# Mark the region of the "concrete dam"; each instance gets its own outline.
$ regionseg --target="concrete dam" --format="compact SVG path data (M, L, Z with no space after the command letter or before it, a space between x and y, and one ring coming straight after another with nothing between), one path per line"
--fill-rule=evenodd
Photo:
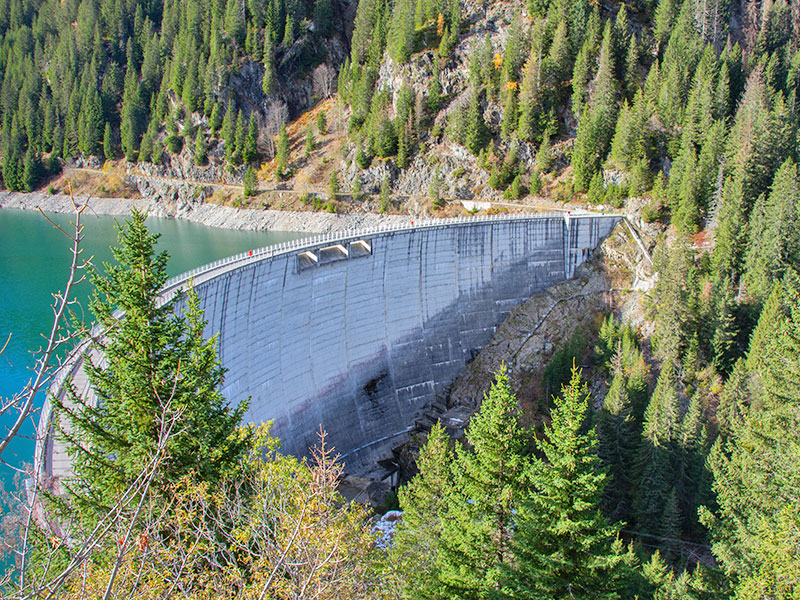
M231 405L249 399L248 421L274 421L272 433L281 439L283 451L304 456L322 426L351 473L365 473L390 454L417 416L437 398L442 399L465 364L488 342L512 308L547 287L570 277L620 220L620 216L539 214L438 220L391 229L365 231L300 240L231 257L170 280L162 293L167 298L192 280L208 320L207 335L219 335L219 356L227 371L222 392ZM57 476L68 472L68 460L50 437L41 436L36 452L45 473ZM80 393L91 394L79 365L82 349L68 368ZM49 410L44 407L39 433L48 430ZM53 393L59 393L64 374L54 384Z

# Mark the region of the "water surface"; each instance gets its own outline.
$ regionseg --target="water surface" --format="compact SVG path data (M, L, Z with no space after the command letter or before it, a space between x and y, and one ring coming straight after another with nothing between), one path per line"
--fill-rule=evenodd
M70 240L38 212L0 209L0 349L11 334L7 347L0 357L0 397L6 398L21 390L31 378L34 359L31 353L42 345L42 334L49 332L52 322L52 294L64 288L70 262ZM161 234L159 249L166 249L170 256L166 271L172 276L232 254L304 236L300 233L238 231L213 228L174 219L149 218L146 223L151 231ZM85 215L81 218L85 226L82 257L93 257L92 262L97 265L113 260L108 246L117 244L116 218ZM32 462L33 442L30 437L35 427L30 421L25 428L26 438L17 439L3 454L2 459L8 464L0 465L0 482L2 488L9 489L14 475L13 468ZM91 285L85 281L76 289L77 309L90 318L88 307ZM68 231L74 219L73 215L49 214L53 222ZM4 436L14 420L9 414L0 416L0 436Z

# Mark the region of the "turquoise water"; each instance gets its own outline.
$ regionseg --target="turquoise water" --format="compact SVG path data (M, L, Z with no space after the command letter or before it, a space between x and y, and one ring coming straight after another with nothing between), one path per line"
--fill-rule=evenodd
M38 212L0 209L0 349L11 334L7 347L0 357L0 397L7 398L22 389L31 378L34 359L31 353L42 345L42 334L48 333L52 323L51 294L64 288L70 259L70 241ZM285 232L252 232L217 229L177 220L151 218L146 222L151 231L162 234L158 247L167 250L170 256L167 269L170 276L235 253L301 237L305 234ZM93 263L99 265L112 259L109 245L116 245L117 237L114 218L83 215L84 226L83 258L93 257ZM33 442L30 438L35 424L28 422L24 432L27 438L19 438L0 456L5 464L0 465L0 482L3 489L9 489L15 473L13 467L20 467L32 461ZM91 290L90 283L84 282L76 289L76 295L88 321L88 300ZM68 231L73 215L48 215L54 222ZM0 415L0 436L5 436L16 415Z

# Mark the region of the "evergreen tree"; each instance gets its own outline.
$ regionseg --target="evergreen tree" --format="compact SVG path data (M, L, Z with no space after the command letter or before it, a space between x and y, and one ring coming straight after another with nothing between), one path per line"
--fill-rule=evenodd
M242 163L245 143L245 135L244 116L240 109L237 115L237 118L234 130L234 149L232 159L232 163L237 165Z
M104 128L103 145L103 149L104 155L106 160L113 160L116 154L112 130L110 122L106 122Z
M555 399L550 422L544 429L544 438L536 440L536 445L544 460L538 461L533 470L532 485L533 492L520 508L513 544L514 560L504 582L504 588L511 598L585 599L619 598L626 565L633 560L632 555L625 556L616 527L609 525L599 509L606 477L600 468L595 430L586 428L589 395L586 386L580 379L580 371L573 366L570 382Z
M79 507L81 520L90 525L108 511L159 452L163 453L152 488L164 497L172 494L171 486L184 477L213 484L236 467L244 448L244 441L234 435L244 408L229 410L219 390L224 372L215 353L216 341L203 339L205 324L196 294L189 292L184 316L174 313L181 295L157 305L158 292L166 280L166 252L154 253L158 236L147 232L144 213L134 211L130 220L119 227L119 248L112 248L117 264L106 264L104 277L95 271L92 279L96 289L90 306L106 335L94 341L104 358L101 364L87 360L86 370L98 402L85 401L74 389L69 392L69 402L58 404L62 435L68 440L73 476L68 485L69 497ZM115 311L122 310L124 316L117 318Z
M502 569L511 559L510 541L513 530L514 513L527 486L528 461L524 457L526 437L518 421L519 410L517 400L511 392L506 371L503 367L496 375L496 381L484 397L480 410L470 421L466 434L470 449L456 448L455 478L454 493L448 497L447 518L443 520L441 542L437 556L440 580L451 595L456 594L463 599L484 598L498 583Z
M380 205L381 203L380 212L385 213L390 208L391 204L390 189L388 177L384 176L382 180L380 192Z
M225 30L237 46L241 46L245 40L246 26L245 16L241 0L227 0L225 11Z
M269 36L266 36L265 40L263 53L264 73L262 80L262 90L265 95L269 96L273 93L275 84L275 77L273 57L273 47Z
M289 140L285 122L281 126L276 146L276 154L275 158L276 164L276 172L278 179L282 179L286 177L287 173L289 158Z
M626 379L622 371L621 357L618 352L614 357L617 363L612 381L597 419L597 430L599 441L598 454L608 474L608 482L604 490L602 504L606 515L613 521L623 521L630 516L637 429L626 385Z
M420 600L442 597L443 591L437 568L438 548L442 538L443 522L447 517L448 499L453 489L452 454L448 434L438 421L432 428L417 460L418 473L409 484L400 489L399 500L403 513L403 518L395 533L391 555L399 566L400 582L404 597Z
M201 166L206 164L208 155L208 146L205 137L205 133L202 127L198 127L195 140L194 151L194 161L196 165Z
M306 158L310 157L311 154L314 150L316 145L313 128L309 125L306 129L304 152Z
M759 348L751 348L748 359L752 381L748 408L742 418L732 422L729 437L716 444L709 458L718 508L716 516L706 509L701 516L712 533L714 553L733 582L738 598L772 597L789 597L797 588L790 575L800 568L797 552L783 554L797 538L792 523L797 521L798 510L795 491L800 483L800 452L795 437L800 423L800 321L800 279L793 270L776 284L759 321ZM781 552L780 538L786 542Z
M244 175L243 180L244 195L247 197L255 195L257 192L257 180L255 171L252 166L253 165L248 165Z
M750 221L748 246L745 261L744 279L749 293L761 302L767 298L775 281L779 280L788 269L800 265L800 231L797 225L800 218L800 183L796 165L790 157L781 167L776 174L767 200L762 208L757 206L753 209ZM759 216L763 217L760 224L757 220Z
M247 164L250 164L258 158L257 137L258 139L257 120L255 116L251 115L248 126L248 131L243 143L242 154L243 161Z
M637 489L634 494L634 508L638 530L648 534L659 534L663 514L675 474L675 462L676 442L680 423L674 367L665 363L659 376L657 385L653 393L644 416L644 423L641 440L636 459L638 475Z
M331 0L315 0L314 6L313 19L316 32L321 36L326 37L330 35L333 31L334 13Z
M143 116L144 109L138 76L135 65L130 64L126 73L121 112L121 134L122 148L127 160L131 162L135 160L143 132Z
M481 103L481 95L479 89L473 89L471 98L466 116L465 131L465 145L470 152L476 157L484 147L487 133Z

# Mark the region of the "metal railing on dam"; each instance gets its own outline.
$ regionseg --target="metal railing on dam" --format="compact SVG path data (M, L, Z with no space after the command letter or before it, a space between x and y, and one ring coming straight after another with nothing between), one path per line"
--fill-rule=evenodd
M511 308L553 283L569 278L620 219L619 215L537 213L420 221L409 219L408 226L375 228L312 237L249 251L203 266L168 280L161 291L164 300L191 282L200 297L208 324L206 334L219 336L219 356L227 372L222 392L232 405L249 398L248 421L272 420L286 452L305 454L321 424L340 453L347 456L347 470L364 473L399 440L380 441L387 433L402 431L436 398L442 398L458 373L494 333ZM37 472L58 477L69 474L69 461L64 448L52 437L51 411L47 402L40 417L36 454ZM84 353L94 352L88 339L74 349L51 385L51 393L61 395L68 376L80 395L92 394L81 365ZM92 337L103 333L95 328Z

